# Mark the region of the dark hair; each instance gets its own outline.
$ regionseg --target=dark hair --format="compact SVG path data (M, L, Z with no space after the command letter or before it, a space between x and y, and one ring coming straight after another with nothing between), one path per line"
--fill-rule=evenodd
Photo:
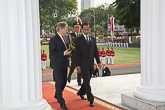
M88 23L83 23L81 26L83 30L83 26L88 26Z

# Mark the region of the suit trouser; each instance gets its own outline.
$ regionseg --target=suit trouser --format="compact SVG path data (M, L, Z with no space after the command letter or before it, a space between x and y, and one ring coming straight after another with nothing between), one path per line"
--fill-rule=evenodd
M81 67L81 73L83 78L83 82L82 85L77 94L80 95L85 95L86 92L88 100L89 101L93 101L94 99L94 97L92 93L91 92L90 79L91 79L92 69L91 68L89 69L82 69Z
M53 79L55 82L55 72L53 68Z
M71 79L71 74L72 76L74 69L75 71L76 65L76 60L72 60L71 58L72 63L71 61L71 66L70 71L68 77L69 78ZM80 73L79 75L77 71L77 82L80 84L81 82L81 75ZM75 59L76 59L76 58L75 57Z
M61 70L55 69L53 70L55 75L55 82L56 80L55 85L56 90L55 94L57 98L57 101L61 104L65 104L65 101L62 95L62 93L66 85L67 79L67 67L65 70Z
M71 74L72 76L74 69L75 71L76 66L71 66L70 71L68 77L69 78L71 78ZM79 75L77 71L77 81L79 83L81 83L81 75L80 73Z

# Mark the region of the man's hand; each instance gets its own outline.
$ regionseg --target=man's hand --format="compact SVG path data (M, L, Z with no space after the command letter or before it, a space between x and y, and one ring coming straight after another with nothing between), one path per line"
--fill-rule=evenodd
M68 48L67 50L64 51L65 56L67 56L71 55L71 50L70 52Z
M81 74L81 69L79 65L77 68L78 73Z
M98 65L99 69L101 69L102 65L100 62Z
M71 58L72 54L71 55L70 53L69 58Z

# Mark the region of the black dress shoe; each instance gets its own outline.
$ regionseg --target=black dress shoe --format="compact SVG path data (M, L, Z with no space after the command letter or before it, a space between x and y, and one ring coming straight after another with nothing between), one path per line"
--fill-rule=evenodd
M54 95L54 98L57 99L57 97L58 96ZM58 99L57 102L59 103Z
M64 104L60 104L60 107L63 109L68 109L68 107Z
M54 95L54 98L57 99L57 97L58 96Z
M72 79L68 78L67 79L70 84L70 80Z
M79 83L78 82L78 86L81 86L83 84Z
M88 99L83 96L85 95L80 95L80 96L82 100L86 100Z
M90 101L90 104L89 104L92 108L94 105L94 101Z

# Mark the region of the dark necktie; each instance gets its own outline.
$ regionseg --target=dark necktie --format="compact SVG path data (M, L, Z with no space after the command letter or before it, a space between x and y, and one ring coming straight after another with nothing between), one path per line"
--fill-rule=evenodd
M65 39L63 35L62 37L63 39L66 47L67 49L67 44Z
M86 36L86 41L89 47L89 43L88 36Z

